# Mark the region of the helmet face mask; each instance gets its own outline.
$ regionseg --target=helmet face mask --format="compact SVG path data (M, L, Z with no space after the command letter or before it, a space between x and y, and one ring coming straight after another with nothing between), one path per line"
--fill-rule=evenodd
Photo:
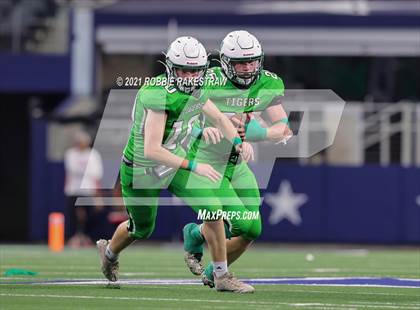
M233 82L239 85L246 86L250 86L258 77L262 69L264 55L260 43L253 35L246 31L233 31L224 38L221 45L220 56L220 60L222 68L227 77ZM234 67L238 64L243 64L252 62L257 61L254 65L254 70L249 72L240 72Z
M206 51L201 43L192 37L179 37L170 46L166 55L166 64L165 62L167 77L172 85L173 83L176 88L182 92L189 94L193 93L193 91L200 88L204 81L204 77L209 64Z
M221 55L221 61L222 67L224 71L228 78L237 84L247 86L251 85L258 77L261 71L263 63L263 56L256 57L249 59L234 59L230 58L225 55ZM245 72L240 72L235 68L237 64L242 64L249 63L251 62L255 62L253 71Z
M172 75L175 79L174 83L177 88L178 89L183 92L189 94L195 90L200 88L203 83L205 74L208 67L208 63L206 66L194 67L172 65Z

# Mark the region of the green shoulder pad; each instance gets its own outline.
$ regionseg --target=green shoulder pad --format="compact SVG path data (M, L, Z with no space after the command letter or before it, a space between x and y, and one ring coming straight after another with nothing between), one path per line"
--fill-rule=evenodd
M167 109L167 92L165 88L160 86L159 87L153 86L146 86L141 88L137 97L137 103L142 104L145 108L154 110L163 111Z
M285 89L284 84L281 78L274 73L267 70L263 70L261 74L261 81L263 84L264 89L269 90L273 95L274 96L283 96L284 94Z

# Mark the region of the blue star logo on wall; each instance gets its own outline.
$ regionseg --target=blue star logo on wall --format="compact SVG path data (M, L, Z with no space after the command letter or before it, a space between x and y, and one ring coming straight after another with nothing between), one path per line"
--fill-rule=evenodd
M420 207L420 194L418 197L417 195L416 202Z
M297 226L301 224L302 220L299 210L300 207L308 201L308 196L303 193L294 193L291 184L289 180L285 180L280 183L279 189L276 194L267 194L264 196L264 200L272 209L269 218L269 223L272 225L276 225L284 219L289 220L293 224Z

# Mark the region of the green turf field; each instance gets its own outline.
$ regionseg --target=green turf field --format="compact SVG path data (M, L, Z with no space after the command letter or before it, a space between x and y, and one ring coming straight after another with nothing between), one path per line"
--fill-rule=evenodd
M45 246L4 246L0 247L0 309L187 309L286 309L300 307L307 309L420 309L420 288L341 286L303 285L255 285L257 293L250 295L240 295L229 293L219 293L200 285L147 284L141 285L122 284L121 289L112 289L103 284L94 283L73 285L63 284L11 284L11 282L40 282L57 279L102 280L102 275L99 270L99 259L95 249L67 250L58 254L51 254ZM365 250L335 249L331 247L292 247L283 245L253 247L236 263L230 269L241 278L257 279L262 278L311 277L376 277L420 279L420 249L373 249ZM120 256L120 276L122 280L151 279L185 279L198 280L184 267L182 246L164 245L154 246L144 245L130 247ZM38 272L37 276L26 276L6 277L2 274L9 268L21 268ZM310 252L315 256L313 261L306 260L306 255Z

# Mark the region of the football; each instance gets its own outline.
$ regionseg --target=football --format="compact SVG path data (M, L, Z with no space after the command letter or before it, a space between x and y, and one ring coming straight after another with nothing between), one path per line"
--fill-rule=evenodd
M242 140L245 140L245 124L250 120L252 116L252 112L247 112L249 113L237 113L233 115L230 119L235 127L236 127L240 136Z

